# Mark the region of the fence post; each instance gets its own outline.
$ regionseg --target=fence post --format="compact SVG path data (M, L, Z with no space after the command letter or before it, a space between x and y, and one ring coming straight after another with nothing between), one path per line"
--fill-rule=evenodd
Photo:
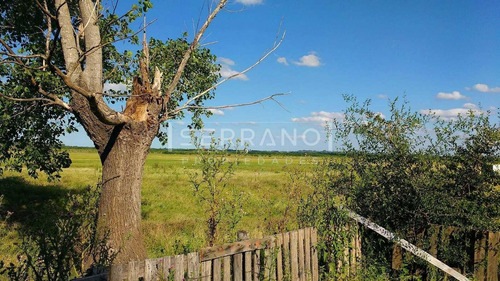
M482 281L485 280L485 276L486 264L485 266L486 259L486 255L487 237L484 232L480 231L476 231L476 240L474 246L474 276L478 281Z
M499 272L498 271L499 260L500 254L499 256L500 246L500 232L498 233L488 232L488 254L487 277L487 281L498 281Z

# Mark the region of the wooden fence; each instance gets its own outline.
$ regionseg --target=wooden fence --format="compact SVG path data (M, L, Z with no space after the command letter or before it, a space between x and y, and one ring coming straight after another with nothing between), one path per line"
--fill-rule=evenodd
M429 241L428 248L424 249L430 254L446 263L460 273L466 275L473 275L476 281L499 281L500 233L466 230L455 227L448 227L433 225L430 229L421 235L423 239ZM469 256L470 262L466 264L451 260L447 260L443 252L446 247L455 249L459 248ZM403 252L401 248L394 244L392 260L392 269L399 270L403 263Z
M131 280L129 281L142 280L147 281L166 280L183 281L187 280L218 281L282 280L319 281L318 259L316 246L317 240L317 231L313 228L307 228L263 238L247 240L203 249L198 252L190 253L186 255L179 255L115 265L111 267L109 274L109 280L114 281Z

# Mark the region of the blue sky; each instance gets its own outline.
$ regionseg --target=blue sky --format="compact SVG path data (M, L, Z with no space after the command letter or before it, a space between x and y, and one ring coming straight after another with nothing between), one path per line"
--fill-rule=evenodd
M291 91L292 94L279 99L287 110L272 102L267 102L262 105L218 111L206 121L207 128L214 128L219 135L222 128L232 128L237 138L242 129L251 129L257 135L252 148L277 150L326 149L327 145L322 141L313 147L302 143L307 137L314 138L316 133L309 131L307 136L302 133L309 128L315 128L322 134L321 126L327 119L339 117L346 105L341 94L352 94L360 100L373 99L373 109L387 115L387 99L405 96L415 111L432 110L446 118L479 106L496 111L500 104L500 1L329 1L235 0L215 18L202 42L218 42L208 47L220 58L224 74L242 70L251 65L273 46L281 21L286 36L280 48L267 59L240 79L229 81L217 89L216 99L209 105L221 105L252 101L272 94ZM191 37L202 8L202 18L207 16L206 0L157 0L147 16L148 20L157 19L148 29L148 36L160 39L175 38L187 31ZM81 133L64 137L64 142L69 145L92 145L87 137ZM269 145L271 137L279 144L283 131L292 136L297 130L296 143ZM186 123L172 122L172 135L179 136ZM173 138L170 148L182 146L178 138ZM120 5L128 8L133 2L121 0ZM272 133L265 142L261 141L267 130ZM156 141L153 147L160 147Z

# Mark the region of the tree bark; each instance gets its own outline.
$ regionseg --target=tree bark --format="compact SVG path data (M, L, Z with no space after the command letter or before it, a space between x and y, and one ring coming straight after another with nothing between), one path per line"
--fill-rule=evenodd
M140 123L120 125L114 128L109 140L108 145L100 155L102 164L102 185L99 209L99 226L102 231L109 231L108 244L118 254L113 263L123 263L135 260L144 260L146 256L141 225L141 190L143 175L143 168L153 138L145 123Z

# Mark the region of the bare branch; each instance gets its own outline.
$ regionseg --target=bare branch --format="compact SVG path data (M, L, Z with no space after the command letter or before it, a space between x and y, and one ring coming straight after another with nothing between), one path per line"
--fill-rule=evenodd
M284 32L281 38L278 42L274 44L273 48L265 54L258 60L252 65L246 69L238 73L236 73L225 78L214 85L193 97L188 100L185 104L178 108L182 109L181 110L188 106L189 106L190 103L208 93L229 80L237 76L244 74L252 69L262 62L265 59L279 47L283 41L285 36L286 32Z
M60 100L54 100L46 98L16 98L9 96L0 93L0 97L1 97L7 100L18 102L33 102L42 101L47 103L43 105L55 105L60 107L70 112L72 112L72 110L70 106Z
M228 105L214 106L205 106L189 105L185 107L176 109L173 111L167 113L170 115L174 115L183 110L188 109L220 109L237 107L250 106L248 105L260 104L265 101L267 100L271 100L275 102L286 111L289 112L283 105L282 103L275 99L275 97L287 95L291 94L291 92L287 92L285 93L277 93L258 100L251 102L235 104Z
M46 56L43 54L39 54L25 55L21 55L13 53L0 51L0 55L3 55L8 56L14 58L26 59L33 58L39 58L46 59ZM5 42L0 43L5 46L4 43Z
M167 99L164 99L165 104L169 101L170 96L174 91L178 84L181 76L193 51L197 48L198 43L206 30L219 11L224 7L228 0L221 0L217 6L214 10L209 16L201 28L195 36L189 48L185 53L181 62L173 79L171 83L167 89L165 94Z
M36 3L37 5L44 14L52 19L57 20L57 17L55 15L51 14L48 8L47 9L47 4L45 0L43 7L42 4L37 0L36 1Z
M29 102L42 101L46 102L53 103L53 100L52 100L45 98L16 98L9 96L5 95L2 93L0 93L0 97L1 97L8 100L18 102Z

